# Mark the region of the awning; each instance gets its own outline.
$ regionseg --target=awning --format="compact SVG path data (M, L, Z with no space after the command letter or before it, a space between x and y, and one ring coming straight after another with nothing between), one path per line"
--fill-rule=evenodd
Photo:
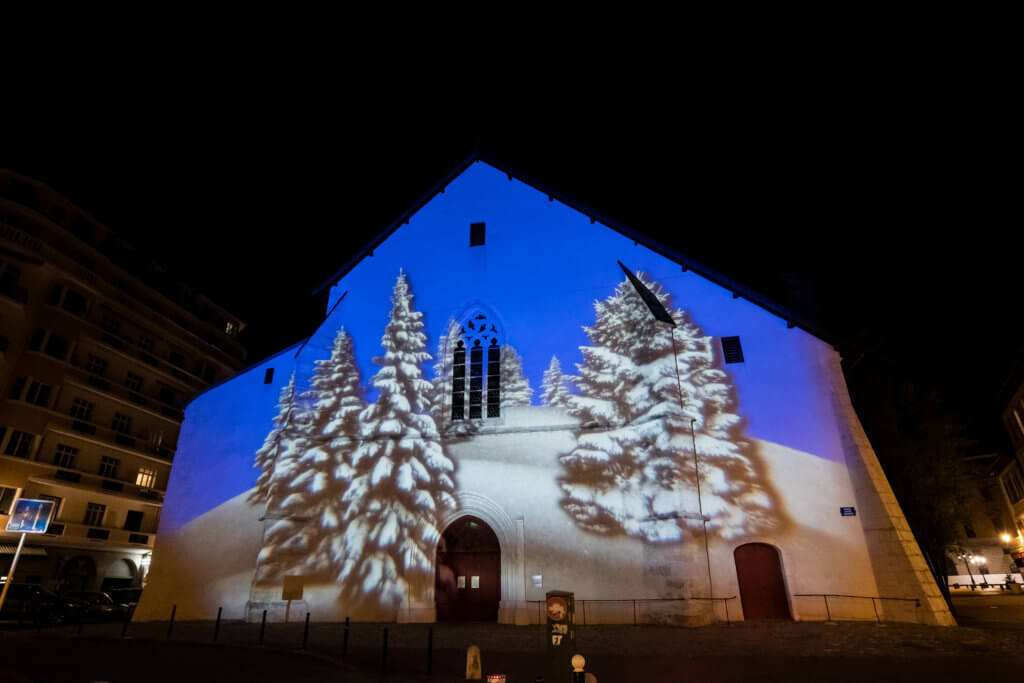
M47 554L45 549L40 547L23 546L21 554L23 556L46 556ZM8 554L10 555L14 555L17 549L17 545L0 544L0 555Z

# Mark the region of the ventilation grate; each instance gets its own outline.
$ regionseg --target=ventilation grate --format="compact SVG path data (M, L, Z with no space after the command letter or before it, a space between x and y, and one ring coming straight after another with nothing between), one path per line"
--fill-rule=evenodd
M470 247L483 246L485 243L485 222L479 222L470 224Z
M744 358L739 336L732 337L725 337L721 338L724 357L727 364L744 362Z

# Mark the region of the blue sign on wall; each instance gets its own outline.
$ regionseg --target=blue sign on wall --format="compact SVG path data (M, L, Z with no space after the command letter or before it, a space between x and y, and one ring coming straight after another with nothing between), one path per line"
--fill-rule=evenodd
M841 516L856 516L856 512L855 507L852 506L848 507L840 507Z
M6 528L6 532L31 533L45 533L53 512L54 502L49 500L19 499L15 504L13 512L10 517Z

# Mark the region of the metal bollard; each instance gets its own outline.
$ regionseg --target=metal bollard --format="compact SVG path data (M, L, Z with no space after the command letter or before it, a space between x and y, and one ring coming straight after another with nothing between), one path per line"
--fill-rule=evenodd
M310 621L310 614L308 611L305 618L305 623L303 641L302 648L303 650L307 649L308 644Z
M213 636L213 642L218 640L220 624L221 620L222 612L222 607L219 607L217 616L215 624L215 628Z
M384 626L383 633L382 642L381 665L381 672L386 674L387 666L387 658L388 636L388 628Z
M259 645L263 646L264 642L265 628L266 626L267 610L263 610L262 617L260 632L259 641Z
M121 635L122 639L127 637L127 631L135 608L130 608L127 612L123 621Z
M343 649L342 656L344 659L347 655L349 638L349 628L350 618L346 616L343 637Z
M427 658L426 671L427 675L432 675L432 660L433 638L433 631L432 626L428 628L427 651Z
M572 683L585 683L585 674L584 670L585 664L585 658L579 654L575 654L570 661L573 668L572 679Z
M169 641L171 638L172 632L174 624L176 612L176 604L172 606L172 612L171 614L166 637Z

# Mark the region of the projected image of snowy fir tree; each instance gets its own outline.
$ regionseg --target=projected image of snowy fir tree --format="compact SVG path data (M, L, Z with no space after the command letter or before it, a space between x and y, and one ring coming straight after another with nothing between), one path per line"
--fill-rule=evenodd
M394 605L407 595L433 583L433 555L441 532L439 525L443 511L456 507L454 465L444 452L433 417L429 414L431 385L423 376L422 364L432 357L427 353L421 313L414 311L406 275L400 274L394 288L390 318L382 342L386 354L373 360L380 368L371 383L380 391L377 401L359 413L359 443L351 456L351 480L342 498L345 511L342 521L344 532L341 551L342 562L338 577L342 584L342 596L349 601L374 600L383 605Z
M287 572L301 573L305 576L327 578L336 573L343 532L342 519L345 512L341 497L348 486L352 473L350 461L358 429L357 418L364 405L360 374L354 358L352 339L343 328L335 336L329 359L315 361L309 390L295 395L293 378L283 391L275 426L263 448L257 454L256 466L263 468L259 481L270 480L266 490L258 485L255 495L266 501L267 526L259 559L259 580L277 578ZM276 456L271 462L265 453L276 439L279 445Z
M630 282L624 280L607 300L595 302L596 323L584 328L592 345L581 347L583 360L573 381L580 393L567 396L568 412L581 420L574 449L561 455L563 507L582 528L599 533L632 535L650 542L676 541L703 533L698 504L690 425L693 418L700 468L701 501L709 535L731 538L763 530L775 524L772 498L759 484L754 445L743 436L729 375L717 367L710 341L684 311L672 308L670 296L658 285L641 275L641 280L658 298L676 321L675 341L679 363L678 383L673 352L673 337L667 324L657 321Z

